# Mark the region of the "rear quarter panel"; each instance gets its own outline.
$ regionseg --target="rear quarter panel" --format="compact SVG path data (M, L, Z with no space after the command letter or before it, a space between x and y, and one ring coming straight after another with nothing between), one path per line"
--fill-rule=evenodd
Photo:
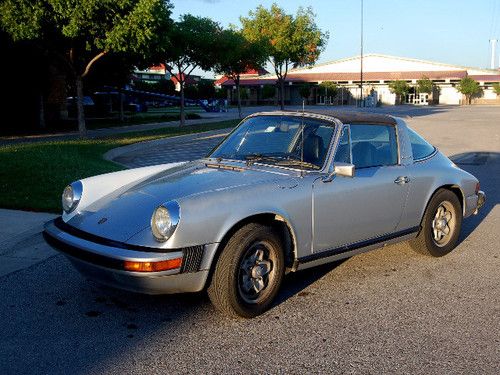
M468 196L474 196L476 185L478 181L474 176L461 169L440 152L436 151L434 155L426 159L414 162L408 166L408 173L411 180L407 203L405 209L399 228L402 229L420 225L423 216L428 203L432 196L439 188L447 186L458 187L462 193L461 201L465 218L471 214L471 210L464 206Z

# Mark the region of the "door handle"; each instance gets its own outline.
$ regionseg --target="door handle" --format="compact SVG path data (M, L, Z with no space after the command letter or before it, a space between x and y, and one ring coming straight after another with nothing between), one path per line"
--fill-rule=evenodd
M410 182L410 179L406 176L399 176L395 181L394 179L394 183L399 184L397 185L402 185Z

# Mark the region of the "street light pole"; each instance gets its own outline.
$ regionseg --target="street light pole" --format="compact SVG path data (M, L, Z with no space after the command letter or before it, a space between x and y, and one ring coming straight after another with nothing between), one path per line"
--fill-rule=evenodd
M363 6L365 1L361 0L361 26L360 47L360 107L364 107L363 98L363 12Z

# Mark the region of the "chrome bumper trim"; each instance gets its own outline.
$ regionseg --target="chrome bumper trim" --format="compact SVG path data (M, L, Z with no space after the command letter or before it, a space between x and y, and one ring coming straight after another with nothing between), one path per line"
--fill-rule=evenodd
M478 197L477 202L477 206L475 212L474 210L474 215L478 214L479 210L483 207L486 201L486 195L483 190L482 192L480 189L477 194Z

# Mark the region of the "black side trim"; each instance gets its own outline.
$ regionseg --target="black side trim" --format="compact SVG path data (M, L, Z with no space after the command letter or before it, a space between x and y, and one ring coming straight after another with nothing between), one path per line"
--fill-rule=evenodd
M332 256L359 249L361 248L379 243L382 243L393 239L417 232L421 229L417 226L405 230L382 236L376 238L355 243L337 248L332 249L312 254L298 259L299 263L305 263Z
M60 216L54 220L54 225L61 230L74 236L79 238L99 244L107 246L129 250L146 252L169 253L179 251L179 249L163 249L137 245L133 245L109 239L86 232L72 226L64 222Z
M52 236L44 231L43 236L47 243L56 249L65 254L69 255L73 257L93 264L113 269L124 270L123 261L116 259L97 254L87 251L81 249L70 245Z

